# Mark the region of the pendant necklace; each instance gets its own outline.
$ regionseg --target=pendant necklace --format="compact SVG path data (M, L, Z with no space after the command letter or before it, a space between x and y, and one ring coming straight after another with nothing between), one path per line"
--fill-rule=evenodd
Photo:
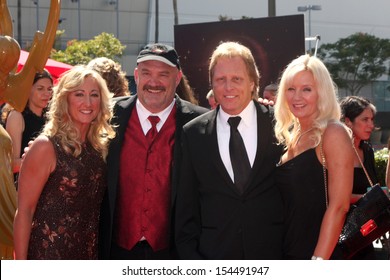
M296 142L295 140L295 144L296 146L302 137L303 136L314 129L315 129L315 127L311 127L311 128L299 134L299 137L298 135ZM300 131L300 127L298 130Z

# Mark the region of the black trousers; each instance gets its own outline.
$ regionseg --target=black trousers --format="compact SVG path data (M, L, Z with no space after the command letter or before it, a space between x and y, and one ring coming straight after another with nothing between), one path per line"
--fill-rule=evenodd
M146 240L145 241L141 241L136 244L131 250L128 250L117 245L117 244L113 243L111 249L111 259L118 260L167 260L171 259L168 248L154 252L152 248Z

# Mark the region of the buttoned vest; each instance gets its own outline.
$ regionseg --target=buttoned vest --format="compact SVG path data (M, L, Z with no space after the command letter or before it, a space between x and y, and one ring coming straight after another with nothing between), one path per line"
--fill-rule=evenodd
M154 139L152 143L149 145L142 130L136 109L133 110L125 133L121 153L120 161L119 184L116 213L116 229L115 237L117 245L130 251L137 242L144 238L146 239L154 251L168 248L169 242L169 229L170 219L169 215L170 209L171 175L174 140L176 125L175 119L176 115L176 107L174 107L165 123Z

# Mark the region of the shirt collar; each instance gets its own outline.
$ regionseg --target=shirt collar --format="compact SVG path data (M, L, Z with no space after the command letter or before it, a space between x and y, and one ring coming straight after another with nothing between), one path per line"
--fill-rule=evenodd
M227 123L228 119L231 117L236 116L240 116L241 120L240 125L243 124L247 127L249 127L252 123L256 121L256 118L253 118L253 115L256 115L256 108L254 103L252 99L244 110L240 113L237 115L230 115L223 110L222 106L220 106L219 114L220 118L220 119L223 123Z
M173 99L170 105L162 111L161 111L157 113L153 113L146 109L144 105L140 102L138 98L137 97L136 103L136 107L139 119L141 124L149 120L146 119L151 115L158 116L160 119L162 124L163 123L164 123L168 117L175 103L175 99Z

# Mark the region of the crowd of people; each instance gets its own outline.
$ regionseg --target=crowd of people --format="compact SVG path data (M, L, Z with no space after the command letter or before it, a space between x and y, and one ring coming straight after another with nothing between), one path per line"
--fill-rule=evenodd
M291 61L282 73L279 84L267 87L274 91L272 103L259 101L260 73L250 49L237 42L223 42L216 47L210 57L209 72L210 91L208 97L215 98L208 109L200 106L182 70L178 53L170 46L158 43L146 45L139 53L134 71L137 94L130 94L124 73L115 62L105 58L94 59L87 65L76 66L62 75L54 86L49 72L37 73L27 107L22 114L8 108L4 118L10 138L1 136L0 160L7 164L0 175L0 181L16 179L17 187L11 194L8 204L18 203L14 220L12 211L0 215L2 223L14 223L13 230L1 234L1 245L9 251L1 257L9 257L13 239L14 259L168 259L296 259L301 260L342 259L337 243L349 206L365 193L370 181L377 182L372 148L368 141L374 128L375 107L369 100L359 97L348 97L339 102L336 87L324 63L316 57L303 55ZM373 248L369 247L356 254L356 259L375 259ZM386 180L389 187L390 168L388 163ZM10 178L16 171L19 176Z

